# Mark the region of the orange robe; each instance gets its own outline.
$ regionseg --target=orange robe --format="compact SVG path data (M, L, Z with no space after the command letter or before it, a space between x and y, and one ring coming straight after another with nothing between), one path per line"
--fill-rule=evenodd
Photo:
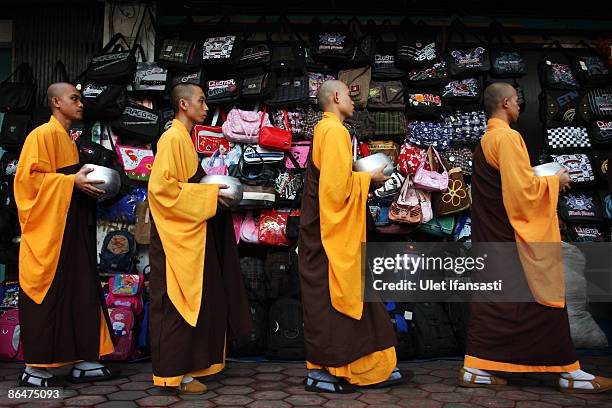
M361 248L366 239L366 204L371 177L369 173L352 171L351 141L348 131L334 113L325 112L323 118L315 127L312 157L313 162L320 171L319 188L319 198L321 240L329 262L329 285L331 304L335 310L356 320L361 319L364 306L361 273ZM327 371L336 376L346 378L350 383L358 385L368 385L384 381L390 376L397 363L394 346L384 350L373 352L341 367L324 367ZM307 369L322 369L320 365L307 362Z
M56 170L76 165L79 161L79 155L75 144L56 117L52 115L49 122L33 130L26 139L20 157L14 184L15 197L22 232L19 259L19 282L24 294L36 304L41 305L45 299L56 275L68 213L73 195L75 174L62 174ZM114 349L105 319L105 313L101 310L99 355L111 354ZM49 364L29 364L39 366L60 366L71 362L56 362ZM67 296L71 294L61 294Z
M487 130L480 143L486 162L500 174L504 207L513 230L526 280L534 298L540 305L552 308L563 308L565 304L565 293L562 250L558 220L556 212L559 192L559 176L536 177L533 172L526 147L521 135L502 120L493 118L489 120ZM578 361L570 365L558 366L543 366L516 364L489 360L465 355L465 366L473 368L515 372L564 372L580 368Z
M175 119L170 127L159 139L157 152L148 185L150 209L162 244L166 259L166 281L168 297L178 312L190 326L195 327L200 313L202 299L204 276L203 272L207 232L207 221L217 213L218 186L189 183L188 179L195 174L198 167L198 157L188 131L182 123ZM197 371L178 376L168 377L153 376L154 384L160 386L178 386L184 375L198 377L213 374L223 369L224 364L216 364Z

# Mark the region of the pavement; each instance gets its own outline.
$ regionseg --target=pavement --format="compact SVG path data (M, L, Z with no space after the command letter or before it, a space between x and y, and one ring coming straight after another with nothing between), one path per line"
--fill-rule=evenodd
M414 372L414 377L406 384L390 388L372 389L345 395L306 392L302 383L306 373L304 363L246 362L228 362L225 371L204 380L209 389L206 394L198 396L186 396L174 395L153 386L151 378L151 362L114 364L122 369L122 377L112 381L71 385L64 390L59 400L34 401L8 398L8 389L16 389L16 379L23 365L19 363L0 363L0 407L18 406L30 407L94 406L98 408L159 407L169 406L175 408L238 407L261 408L320 407L330 408L361 407L391 408L395 407L414 408L495 408L612 407L612 393L596 395L569 395L560 393L554 386L556 376L552 374L504 374L510 384L502 390L459 388L455 377L462 362L458 360L436 360L423 362L401 362L400 368ZM612 356L581 356L582 369L598 375L612 376ZM69 368L61 368L57 374L67 373Z

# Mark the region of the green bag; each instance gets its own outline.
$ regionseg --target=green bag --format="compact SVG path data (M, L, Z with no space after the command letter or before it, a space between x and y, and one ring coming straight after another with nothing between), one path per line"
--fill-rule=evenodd
M416 230L429 234L443 237L448 236L452 236L455 226L455 215L446 215L448 216L435 217L431 220L425 224L420 225Z

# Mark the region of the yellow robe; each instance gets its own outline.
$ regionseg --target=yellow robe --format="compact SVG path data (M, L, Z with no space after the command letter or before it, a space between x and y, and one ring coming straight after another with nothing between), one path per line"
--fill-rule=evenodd
M563 263L559 225L556 211L559 192L559 176L535 177L531 166L527 149L521 135L501 119L489 119L487 131L480 142L486 160L489 165L500 171L504 206L514 231L519 253L529 287L537 302L545 306L554 307L565 307L565 293ZM486 360L466 355L464 362L465 366L478 369L514 372L564 372L571 371L581 368L578 361L568 366L530 366Z
M351 138L348 131L343 125L338 116L330 112L325 112L322 119L315 128L312 157L314 164L320 171L319 183L321 238L329 263L329 286L332 306L338 311L357 320L361 318L363 307L363 289L361 279L361 246L366 240L365 214L367 197L371 178L369 173L352 172ZM384 350L378 351L362 357L344 366L338 367L324 367L330 374L347 379L350 383L358 385L368 385L384 381L388 378L397 364L394 346ZM307 369L321 369L321 366L307 362Z
M218 186L188 183L189 178L195 174L198 166L198 157L188 131L182 123L175 119L171 127L160 138L148 186L150 208L166 255L166 276L168 296L174 306L189 325L195 326L199 315L203 288L203 277L207 220L213 217L217 210ZM168 378L154 376L154 385L167 386L179 386L183 376ZM223 365L219 364L197 372L184 375L201 376L208 375L221 370Z
M74 187L75 175L57 174L56 170L79 163L79 157L77 147L61 124L55 117L51 116L50 121L33 130L27 137L21 152L14 184L14 192L22 234L21 238L19 258L19 280L21 289L26 293L28 297L38 304L42 303L53 281L59 260L65 225ZM101 310L100 347L100 355L110 354L115 350ZM72 362L59 362L54 364L34 366L51 367L64 365Z

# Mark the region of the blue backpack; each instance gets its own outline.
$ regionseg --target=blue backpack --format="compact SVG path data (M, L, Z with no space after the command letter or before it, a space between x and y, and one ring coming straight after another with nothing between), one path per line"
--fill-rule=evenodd
M126 230L119 230L109 232L104 239L100 255L100 270L105 273L126 274L130 274L135 271L137 250L136 242L134 236Z

